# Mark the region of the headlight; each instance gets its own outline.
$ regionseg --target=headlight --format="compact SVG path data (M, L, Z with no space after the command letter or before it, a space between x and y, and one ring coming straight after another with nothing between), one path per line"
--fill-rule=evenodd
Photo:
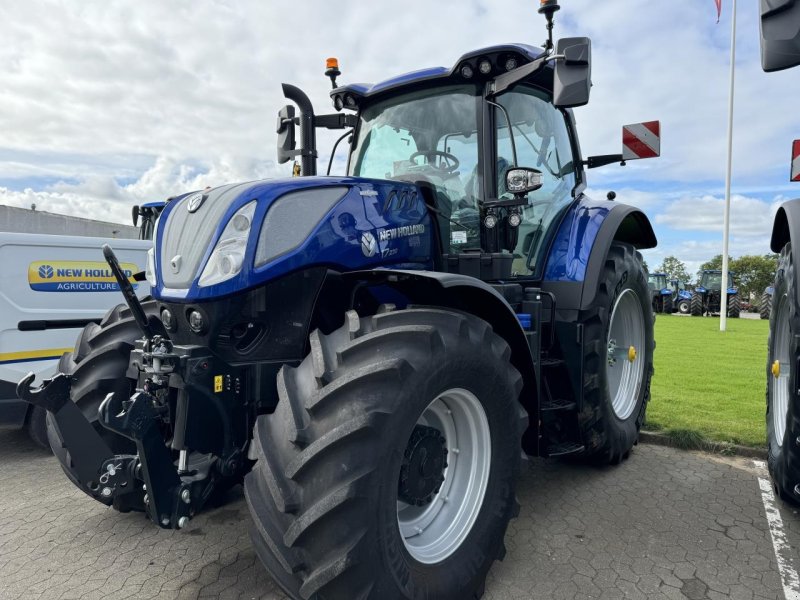
M147 256L145 274L146 279L151 287L156 286L157 282L155 272L155 250L152 246L148 251Z
M257 201L252 201L243 207L230 219L210 256L200 277L198 285L204 287L212 285L231 279L241 271L253 217Z

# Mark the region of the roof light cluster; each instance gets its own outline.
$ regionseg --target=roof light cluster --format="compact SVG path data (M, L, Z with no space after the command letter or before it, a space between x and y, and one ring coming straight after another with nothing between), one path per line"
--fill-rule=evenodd
M513 70L527 62L523 57L515 53L504 52L496 55L482 56L466 60L459 65L458 72L463 79L472 79L476 77L483 78L489 78L501 73Z
M351 92L344 92L346 93L334 94L332 98L334 107L337 111L341 111L343 109L347 109L357 111L358 109L359 98Z

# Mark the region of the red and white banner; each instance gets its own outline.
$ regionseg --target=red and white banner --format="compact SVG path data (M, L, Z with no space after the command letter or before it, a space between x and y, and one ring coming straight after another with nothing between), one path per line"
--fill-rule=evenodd
M647 122L628 125L623 125L623 149L622 154L623 160L631 160L656 157L660 156L660 121L651 121Z
M722 0L715 0L716 7L717 11L717 23L719 23L720 17L721 16Z
M800 139L793 141L792 152L791 172L790 177L791 182L800 182Z

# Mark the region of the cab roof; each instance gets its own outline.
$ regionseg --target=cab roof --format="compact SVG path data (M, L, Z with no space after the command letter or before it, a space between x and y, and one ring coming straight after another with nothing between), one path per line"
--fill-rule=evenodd
M445 80L452 78L458 82L486 80L506 70L504 66L509 58L515 58L517 67L529 63L544 54L544 49L526 44L512 43L478 49L462 55L451 68L439 67L432 67L414 71L393 77L375 84L365 83L355 83L338 87L331 91L331 97L348 93L358 97L365 98L383 93L388 91L406 87L413 88L420 84L436 80ZM489 60L492 66L491 72L486 75L481 75L478 69L478 65L484 58ZM465 65L469 65L473 71L473 77L468 80L461 76L460 71Z

